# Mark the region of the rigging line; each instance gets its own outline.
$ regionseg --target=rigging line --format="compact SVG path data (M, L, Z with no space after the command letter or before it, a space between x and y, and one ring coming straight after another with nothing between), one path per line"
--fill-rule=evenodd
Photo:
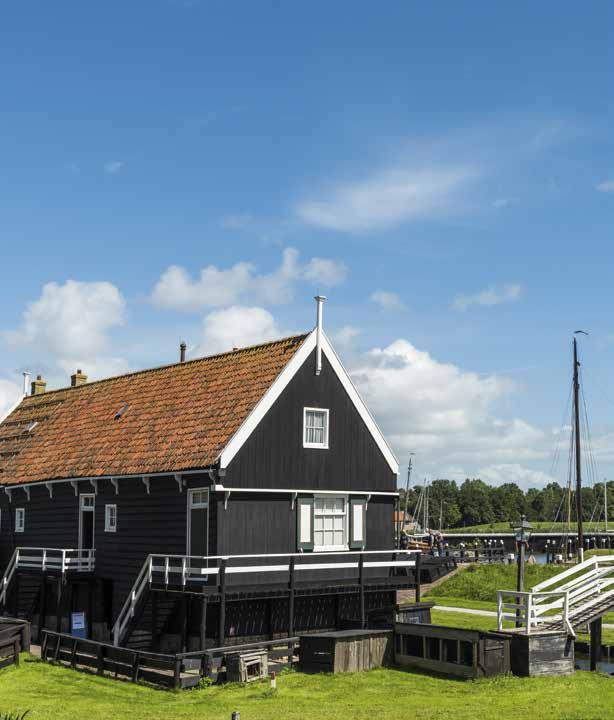
M563 430L569 415L573 386L573 382L570 382L569 391L562 419L559 427L560 431L557 433L557 437L550 470L550 475L553 477L560 459Z
M595 456L593 452L590 425L588 418L588 414L586 398L586 394L583 389L581 393L585 421L586 433L588 439L589 459L592 474L593 484L593 488L599 476ZM582 380L582 388L584 384L584 378L581 374Z
M560 500L559 506L554 516L553 523L550 528L550 532L555 531L555 525L561 515L562 506L566 501L567 509L565 522L567 523L567 527L565 529L564 537L566 538L570 528L571 489L571 484L573 460L574 440L573 422L572 421L571 435L569 447L568 464L568 477L567 482Z

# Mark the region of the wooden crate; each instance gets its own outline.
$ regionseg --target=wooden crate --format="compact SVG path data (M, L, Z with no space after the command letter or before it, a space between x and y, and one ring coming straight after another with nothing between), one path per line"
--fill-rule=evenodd
M306 672L353 672L373 669L389 663L391 659L392 632L387 630L373 630L345 630L300 636L300 655L299 668Z
M231 682L249 682L264 678L268 675L268 654L266 649L258 649L256 650L227 654L226 659L227 680Z

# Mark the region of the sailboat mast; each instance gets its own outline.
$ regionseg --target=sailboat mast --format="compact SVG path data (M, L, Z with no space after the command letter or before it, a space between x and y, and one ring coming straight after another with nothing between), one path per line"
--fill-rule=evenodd
M579 366L577 348L577 341L574 336L573 343L573 361L574 365L573 380L574 409L575 451L576 477L576 502L577 524L577 533L578 539L577 544L579 561L582 562L584 558L584 543L582 513L581 472L581 455L580 432L579 385Z
M403 528L405 530L407 523L409 500L410 480L411 476L412 464L412 457L414 453L410 453L408 465L407 476L406 488L405 499L405 504L403 518ZM414 513L415 516L415 510Z

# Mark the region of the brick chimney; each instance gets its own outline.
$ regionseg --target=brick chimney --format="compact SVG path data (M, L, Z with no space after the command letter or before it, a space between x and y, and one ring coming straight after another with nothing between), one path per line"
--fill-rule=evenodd
M83 385L87 382L87 375L83 374L82 369L77 369L77 372L71 376L71 387L75 387Z
M31 384L31 395L38 395L44 393L46 389L46 381L43 380L41 375L39 374L36 378Z

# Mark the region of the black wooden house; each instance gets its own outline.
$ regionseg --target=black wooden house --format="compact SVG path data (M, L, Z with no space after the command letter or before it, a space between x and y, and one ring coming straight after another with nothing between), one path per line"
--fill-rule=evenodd
M396 590L414 585L414 556L396 551L393 515L397 500L397 461L319 324L311 333L247 348L89 383L79 370L65 389L48 392L39 376L30 392L0 425L0 609L31 620L35 628L84 633L88 637L160 651L202 648L340 627L345 621L364 626L370 611L393 605Z

